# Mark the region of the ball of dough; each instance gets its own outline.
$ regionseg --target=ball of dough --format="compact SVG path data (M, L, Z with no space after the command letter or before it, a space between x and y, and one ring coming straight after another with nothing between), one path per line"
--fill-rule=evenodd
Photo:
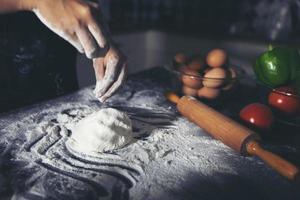
M70 138L67 143L67 147L68 147L77 152L88 154L95 153L99 153L107 151L110 151L121 148L128 144L133 140L132 129L132 124L130 119L126 113L110 108L106 108L99 111L90 115L83 119L76 125L72 134Z

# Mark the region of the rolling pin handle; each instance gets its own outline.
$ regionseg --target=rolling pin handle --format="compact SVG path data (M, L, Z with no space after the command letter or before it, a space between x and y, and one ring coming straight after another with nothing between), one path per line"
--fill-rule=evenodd
M179 102L180 98L180 97L173 92L169 92L167 93L166 94L166 98L173 103L176 104Z
M296 166L295 166L284 159L262 148L257 141L252 141L247 144L247 151L250 155L254 155L260 158L272 168L283 176L289 179L290 180L294 180L299 176L299 172Z

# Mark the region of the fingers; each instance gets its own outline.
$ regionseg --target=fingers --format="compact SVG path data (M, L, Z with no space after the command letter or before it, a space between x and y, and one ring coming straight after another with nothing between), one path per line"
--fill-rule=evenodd
M121 86L124 82L126 77L127 67L126 63L124 63L122 67L121 71L117 80L116 81L105 94L101 97L99 99L100 102L104 102L105 101L115 93Z
M105 70L105 74L103 78L99 80L97 80L96 87L94 91L95 94L97 98L101 98L111 86L115 81L117 79L118 69L118 59L114 58L110 59L109 59L106 65Z
M81 44L84 49L84 51L87 57L91 59L94 54L97 50L98 48L98 44L97 46L96 42L93 37L87 29L83 27L81 27L76 30L77 37L78 37Z
M77 35L82 45L85 50L86 56L89 58L93 58L100 57L105 52L104 56L108 50L107 45L107 39L105 35L105 30L104 23L102 19L100 10L98 6L98 4L91 2L87 3L90 5L92 9L88 12L85 13L88 13L85 17L86 22L84 27L80 27L80 30L77 31Z
M92 2L87 3L93 8L92 11L92 16L93 16L89 21L88 28L91 33L101 48L104 48L107 42L106 36L107 30L106 30L107 28L103 18L99 4Z
M104 48L107 42L107 41L104 35L99 26L100 25L96 23L94 19L93 18L89 24L88 23L88 28L90 32L93 36L97 42L98 44L101 48Z
M40 11L35 9L34 12L36 15L41 21L44 24L51 30L57 34L68 42L77 49L80 53L84 53L84 50L76 35L74 34L70 34L58 28L47 20L40 12Z
M77 49L78 52L83 53L84 53L84 49L80 42L79 41L76 35L75 36L67 35L69 34L65 34L61 33L63 34L57 34L59 35L63 38L73 46Z
M103 76L103 78L101 79L97 79L96 87L94 91L95 94L99 101L103 102L108 98L113 95L122 84L124 81L126 76L127 66L127 65L123 56L120 60L119 57L115 56L110 56L107 60L107 62L106 67L103 67L103 62L101 63L99 59L94 59L94 64L100 66L94 66L95 70L96 74L97 73L96 77L100 77ZM103 73L105 73L104 77Z
M99 81L103 79L104 77L105 71L104 62L104 58L102 57L97 58L93 59L93 65L95 73L96 80Z

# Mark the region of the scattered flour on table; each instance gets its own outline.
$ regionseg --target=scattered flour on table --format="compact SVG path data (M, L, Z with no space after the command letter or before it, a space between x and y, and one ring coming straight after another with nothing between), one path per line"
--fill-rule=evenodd
M7 126L1 131L6 133L4 143L22 147L14 152L13 156L15 160L25 161L28 165L26 169L33 169L32 178L26 182L35 193L43 192L42 186L51 182L48 177L43 175L52 170L58 175L52 181L55 186L60 181L61 173L72 177L62 184L67 188L64 193L77 195L71 189L76 187L79 179L83 184L77 187L83 190L89 189L84 184L103 185L111 192L114 187L114 181L123 181L128 189L131 200L188 199L186 196L193 196L206 197L198 199L222 199L225 192L221 190L226 181L239 176L251 179L253 174L259 174L264 175L269 173L268 168L257 166L263 164L250 158L243 158L224 145L208 136L198 127L180 116L172 121L173 127L160 127L156 124L163 119L142 117L138 120L131 117L133 132L132 136L123 136L130 144L109 152L100 153L105 149L104 141L110 141L110 145L116 143L109 138L104 140L96 128L105 126L96 120L103 117L97 116L101 109L97 104L90 104L86 103L92 90L83 90L81 102L57 104L40 112L32 113L28 116L20 116L20 120ZM148 95L151 91L143 90L132 94L129 90L124 96L117 94L109 100L112 104L127 107L141 108L162 113L167 112L174 108L159 106L162 102L163 94L155 91ZM89 140L100 140L100 142L73 148L71 152L66 151L65 145L74 138L79 144L83 144ZM272 199L276 199L276 193L268 189L268 185L252 180ZM89 120L94 121L91 130L97 132L88 136L83 127L80 131L77 127L82 123L82 127L89 126L83 124ZM125 116L121 124L119 128L131 127ZM95 155L91 155L89 151L100 151ZM237 188L245 186L238 183ZM280 184L275 191L284 186ZM135 101L126 101L131 97ZM219 193L212 189L219 188ZM40 165L39 171L34 170ZM36 180L34 177L43 177ZM132 142L133 135L136 139ZM82 131L85 134L78 134Z
M111 153L101 153L102 150L106 150L103 144L109 140L101 138L97 128L104 126L102 122L96 121L101 118L109 121L109 117L97 116L104 109L90 106L81 106L74 104L65 104L60 107L44 111L47 115L39 114L42 118L38 120L36 115L30 116L29 120L24 120L24 124L19 124L21 127L28 123L26 134L28 142L36 140L43 133L46 135L37 143L33 142L33 146L27 151L22 150L16 155L18 159L26 160L34 168L35 163L31 161L42 161L43 165L47 165L56 170L57 173L67 174L74 174L72 176L91 180L109 187L113 188L113 177L104 180L102 173L95 175L96 170L112 171L109 173L116 174L117 179L120 175L134 185L130 189L130 197L137 200L144 199L149 199L153 200L160 199L182 199L182 196L173 191L182 191L182 185L190 179L190 175L195 173L203 177L210 176L217 171L223 171L230 174L236 174L236 171L227 163L221 161L226 157L235 154L222 144L208 137L196 126L181 117L173 121L174 127L160 127L154 124L159 120L152 118L145 118L141 121L131 118L134 131L133 135L137 138L132 144L116 149ZM69 149L79 160L68 155L63 146L71 147L68 143L73 139L80 145ZM140 101L139 107L150 110L151 101ZM74 180L70 179L67 187L71 188L78 183ZM130 127L127 117L123 118L123 125L118 126ZM85 129L88 125L93 127L86 128L95 132L88 136ZM39 190L40 185L38 181L32 190ZM100 142L85 144L90 140L98 140L99 138ZM159 112L168 112L168 108L161 108ZM129 136L126 141L130 142L133 136ZM143 99L142 95L138 95L139 99ZM93 125L86 122L93 121ZM223 163L218 166L217 161ZM72 134L67 134L69 129ZM157 98L153 94L152 98ZM40 121L37 126L36 121ZM110 141L110 145L115 142ZM96 150L100 152L95 154ZM147 133L145 137L143 133ZM214 158L210 157L214 154Z
M80 121L76 126L74 130L72 135L66 145L71 148L75 151L81 152L87 154L102 153L100 152L110 151L121 148L130 143L133 139L132 128L132 124L130 119L126 113L117 110L112 108L105 108L88 116Z

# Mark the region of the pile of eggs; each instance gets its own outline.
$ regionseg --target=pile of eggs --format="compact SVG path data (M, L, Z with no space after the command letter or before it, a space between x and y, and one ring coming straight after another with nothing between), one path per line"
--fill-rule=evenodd
M181 75L180 80L182 83L182 93L185 95L197 97L206 99L210 100L214 100L220 96L223 92L231 90L234 86L236 81L237 75L236 71L232 68L228 67L228 61L227 54L224 50L220 49L213 49L206 55L206 59L204 59L200 56L194 56L189 58L185 55L181 53L177 54L174 58L174 65Z

